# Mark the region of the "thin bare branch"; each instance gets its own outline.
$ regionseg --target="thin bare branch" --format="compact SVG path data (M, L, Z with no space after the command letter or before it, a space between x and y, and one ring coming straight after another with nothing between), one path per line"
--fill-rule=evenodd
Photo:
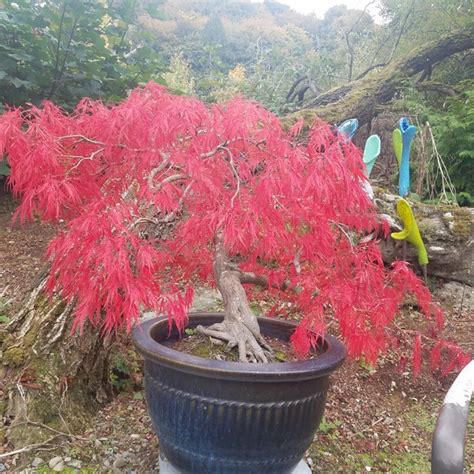
M56 435L52 437L43 442L39 443L32 444L19 449L1 454L0 455L0 459L16 455L21 453L28 452L41 447L49 444L54 440L63 435Z
M100 141L94 140L83 135L77 134L70 134L72 135L67 135L59 137L56 139L60 141L72 138L76 138L80 141L84 141L93 144L102 145L100 146L105 146L105 143Z
M229 158L229 164L236 180L236 190L234 194L231 199L231 208L233 208L235 198L237 197L240 191L241 180L234 163L233 155L229 148L228 148L224 146L217 147L223 150L227 153L227 154Z
M87 161L91 161L99 154L104 151L105 147L102 147L91 153L91 155L84 157L77 155L63 155L69 158L79 158L79 161L72 166L67 172L68 173L72 172L75 169L79 167L82 162Z
M189 178L189 176L185 174L175 174L169 176L161 181L156 185L153 184L153 179L147 181L150 188L151 189L156 192L161 190L164 186L166 184L177 181L182 180Z
M364 77L373 70L377 68L384 67L392 61L406 27L407 22L410 15L413 11L415 0L412 0L411 5L406 14L397 36L396 40L391 50L389 57L386 61L382 62L372 65L356 77L356 80L362 79ZM377 50L376 56L378 54Z

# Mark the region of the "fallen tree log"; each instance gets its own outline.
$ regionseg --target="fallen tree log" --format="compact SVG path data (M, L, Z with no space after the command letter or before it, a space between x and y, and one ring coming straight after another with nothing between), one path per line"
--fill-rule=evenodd
M422 46L414 50L408 55L345 85L330 90L308 101L302 109L286 117L286 124L291 125L302 118L309 126L317 116L329 123L338 123L350 118L357 117L360 126L369 122L377 113L380 106L389 103L401 89L406 86L406 81L452 55L474 48L474 24L454 31Z

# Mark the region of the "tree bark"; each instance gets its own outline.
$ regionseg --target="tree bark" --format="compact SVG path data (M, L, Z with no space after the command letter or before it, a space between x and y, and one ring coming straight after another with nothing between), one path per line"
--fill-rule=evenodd
M224 321L205 328L201 326L197 327L198 332L215 339L227 341L229 349L237 346L239 353L239 360L243 362L268 362L267 356L271 355L271 350L262 337L256 316L250 308L246 294L241 282L241 272L233 267L227 254L222 233L218 232L216 239L216 244L214 267L214 273L217 286L223 298L225 313Z
M80 433L90 420L92 413L110 396L109 373L109 355L112 337L101 337L98 330L86 325L81 333L71 333L73 308L57 297L50 298L43 292L47 278L43 275L31 293L28 300L22 309L0 333L0 344L1 354L0 379L2 383L0 401L0 412L4 428L0 428L0 438L15 449L34 443L43 442L54 434L65 433L66 438L73 433Z
M474 24L464 28L453 32L414 50L408 55L383 67L377 71L360 79L328 91L309 101L303 109L288 116L285 120L288 127L303 117L309 125L317 116L330 123L338 123L350 118L356 117L361 127L377 115L378 107L391 101L399 90L406 86L406 80L412 77L448 57L457 53L474 48Z

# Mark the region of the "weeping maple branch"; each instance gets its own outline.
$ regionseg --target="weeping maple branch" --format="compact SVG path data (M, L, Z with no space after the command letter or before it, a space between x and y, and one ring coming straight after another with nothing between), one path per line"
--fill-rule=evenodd
M185 326L195 283L215 280L225 302L226 322L212 329L238 347L240 360L267 360L257 320L250 308L242 283L252 283L271 289L291 289L287 283L279 284L291 268L291 283L296 289L280 295L281 300L301 309L304 317L293 339L296 351L306 355L316 335L327 328L325 317L340 321L340 331L354 356L364 355L372 362L391 345L385 334L406 294L413 293L429 322L433 319L429 292L405 264L397 261L391 270L384 266L379 248L373 241L351 247L332 222L347 226L348 232L370 232L379 226L378 214L361 187L360 152L352 142L338 139L330 125L318 122L312 129L307 142L296 140L294 134L286 132L272 113L239 97L223 106L207 106L194 98L175 97L154 82L132 92L125 101L113 108L97 102L70 115L52 104L29 113L13 110L0 115L0 150L13 163L11 181L14 192L24 196L19 208L21 218L65 219L66 228L50 244L51 269L48 290L59 289L66 301L75 301L74 322L79 327L89 320L109 332L120 326L131 327L145 307L168 315L181 330ZM87 156L104 147L103 155L78 168L72 180L61 169L75 164L62 161L61 152ZM238 255L245 272L229 268L231 255ZM139 224L151 224L157 238L149 238L148 228L135 232ZM129 147L126 137L130 137L143 148ZM180 218L170 225L165 221L182 211ZM65 129L72 133L66 138L57 138ZM229 146L231 140L239 140L239 146ZM199 128L202 134L189 133ZM63 148L47 145L61 143Z

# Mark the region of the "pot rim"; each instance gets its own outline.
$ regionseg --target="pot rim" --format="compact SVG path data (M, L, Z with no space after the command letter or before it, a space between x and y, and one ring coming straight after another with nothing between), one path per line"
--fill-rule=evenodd
M178 351L158 342L152 337L165 327L169 333L169 318L165 316L159 316L142 322L133 329L133 335L134 343L138 351L145 359L182 372L222 379L239 380L269 381L274 382L280 379L285 382L291 380L295 381L312 379L325 376L333 371L343 363L347 352L345 346L335 338L329 335L325 336L326 351L312 359L292 362L262 363L256 364L252 363L232 362L203 358ZM266 327L288 333L296 328L296 323L265 317L257 317L264 334ZM189 321L196 324L217 322L223 318L223 313L209 312L201 312L197 313L189 313Z

